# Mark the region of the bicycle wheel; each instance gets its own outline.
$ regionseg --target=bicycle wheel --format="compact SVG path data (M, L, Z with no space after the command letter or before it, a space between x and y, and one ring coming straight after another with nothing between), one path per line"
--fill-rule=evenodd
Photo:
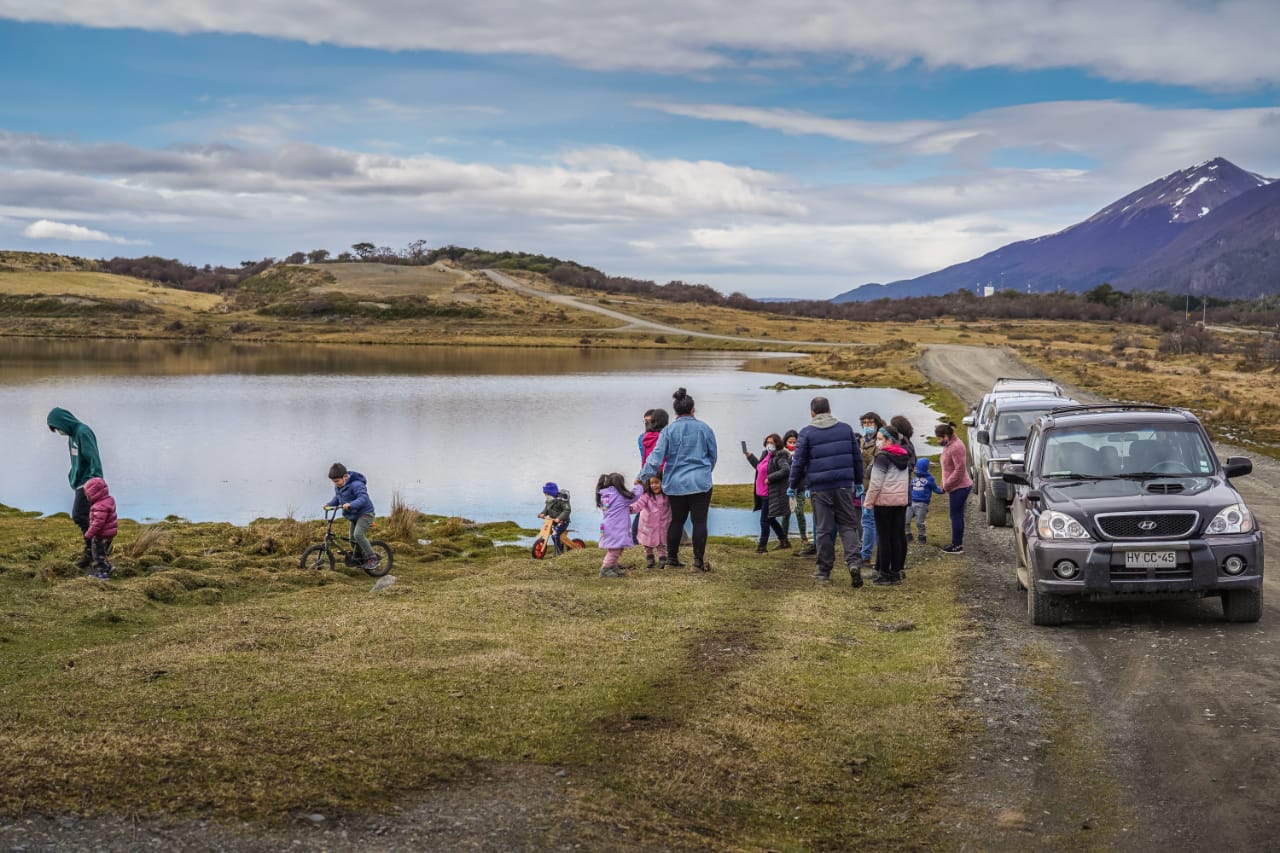
M300 559L299 568L303 569L318 570L326 567L326 559L328 569L332 571L335 567L336 562L334 554L323 544L316 544L305 549Z
M378 540L369 540L374 552L381 560L376 567L364 567L364 571L371 577L382 577L390 571L393 565L393 551L386 542Z
M541 559L545 556L547 543L544 537L538 537L533 544L532 549L532 556L536 559Z
M570 540L572 548L577 549L582 549L586 547L586 544L584 540L579 538L575 538Z

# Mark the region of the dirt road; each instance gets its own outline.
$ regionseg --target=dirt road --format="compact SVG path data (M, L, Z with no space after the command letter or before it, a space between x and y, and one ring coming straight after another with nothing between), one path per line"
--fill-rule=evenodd
M974 628L964 703L976 710L984 725L955 776L940 815L962 850L1086 849L1160 850L1275 850L1280 826L1273 785L1280 772L1280 592L1269 578L1263 620L1256 625L1224 623L1219 601L1082 607L1067 627L1034 628L1027 624L1025 598L1014 583L1011 529L989 527L971 500L965 547L972 579L965 596ZM999 375L1036 375L1000 349L932 346L921 363L926 374L974 403ZM1234 481L1265 530L1280 513L1280 464L1256 457L1254 474ZM1222 456L1247 453L1220 446Z
M647 320L625 313L607 308L584 299L543 290L532 287L494 270L479 270L489 281L528 296L541 299L623 321L626 325L612 331L649 331L658 333L745 343L771 344L790 347L800 346L821 348L832 347L848 347L854 345L847 342L800 341L781 339L746 337L713 333L677 327Z

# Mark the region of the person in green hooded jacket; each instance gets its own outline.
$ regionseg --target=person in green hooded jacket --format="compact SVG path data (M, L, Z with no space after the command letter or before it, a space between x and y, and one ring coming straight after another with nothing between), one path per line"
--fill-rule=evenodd
M95 477L103 477L101 461L95 435L90 427L77 419L70 411L60 408L52 408L47 417L47 424L50 431L67 436L71 465L68 477L74 496L71 517L84 534L90 526L90 502L84 491L85 483ZM88 543L76 564L81 568L87 568L93 563L93 556Z

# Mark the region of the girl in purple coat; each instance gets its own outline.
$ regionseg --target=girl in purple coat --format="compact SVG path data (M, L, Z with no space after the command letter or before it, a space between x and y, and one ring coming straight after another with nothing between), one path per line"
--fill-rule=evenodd
M602 510L603 516L600 527L599 546L606 550L600 573L600 577L622 577L625 573L617 567L622 551L633 544L630 528L631 505L641 492L638 485L633 494L620 473L600 474L596 490L596 506Z
M666 537L671 518L671 510L669 500L662 490L662 481L659 475L651 476L644 487L635 487L643 490L639 498L632 503L630 510L638 519L637 542L643 547L646 557L645 568L665 568L667 561L667 550ZM655 550L657 557L655 562Z

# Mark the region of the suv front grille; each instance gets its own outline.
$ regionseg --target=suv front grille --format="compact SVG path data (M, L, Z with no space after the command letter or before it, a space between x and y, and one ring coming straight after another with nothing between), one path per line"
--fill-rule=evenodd
M1111 539L1176 539L1188 537L1197 529L1200 514L1196 512L1180 512L1154 513L1121 513L1097 515L1096 520L1099 529L1104 536Z

